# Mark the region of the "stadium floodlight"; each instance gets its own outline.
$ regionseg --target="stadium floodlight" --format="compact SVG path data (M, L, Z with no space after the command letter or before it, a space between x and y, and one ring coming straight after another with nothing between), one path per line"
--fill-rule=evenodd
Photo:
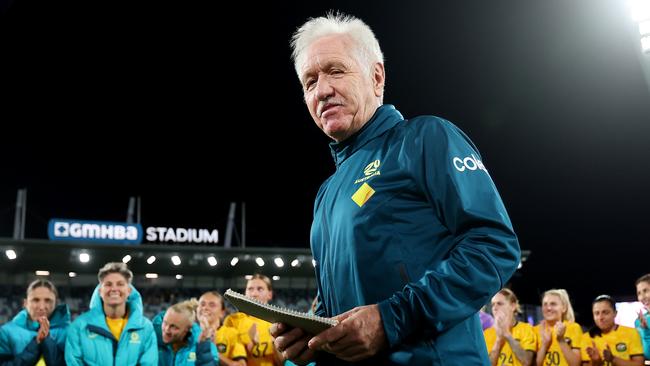
M254 277L251 275L245 275L245 279L248 280L250 280Z
M234 266L238 263L239 259L238 257L233 257L230 262L231 267L232 266Z
M265 264L264 260L260 257L257 257L255 260L255 261L259 267L263 267Z
M274 276L271 278L275 281L276 281L280 280L280 276L276 276L278 275Z
M147 263L150 264L154 263L156 261L156 257L152 255L153 256L151 256L147 259Z
M80 253L79 256L79 261L82 263L88 263L90 260L90 255L87 253Z
M127 263L132 259L131 255L127 255L129 254L125 255L122 259L122 262L126 264Z
M7 257L9 260L13 260L17 258L16 252L14 250L10 249L8 250L6 250L5 253Z
M639 33L642 53L650 54L650 0L628 0L627 3L628 9L631 17L637 24Z
M650 35L648 35L646 36L641 38L641 44L642 52L646 53L650 53Z
M147 273L146 272L145 277L150 279L154 279L158 278L158 274L156 273Z
M282 258L280 257L276 257L274 260L275 265L280 268L282 268L284 266L284 262Z
M293 267L296 267L300 265L300 261L298 259L294 259L291 263L292 268Z
M174 277L178 280L179 280L183 279L183 275L179 274L178 274Z
M68 274L70 278L73 278L77 276L77 273L75 272L69 272L69 274Z
M37 276L49 276L50 274L50 272L45 270L36 270L35 273Z
M217 259L213 256L211 256L207 258L208 264L213 267L217 265Z
M316 263L315 259L312 259L312 263L313 267L316 267Z
M631 16L634 21L639 22L650 19L650 0L628 0L628 8Z
M179 256L177 255L175 255L171 257L171 260L174 265L177 266L181 264L181 260Z

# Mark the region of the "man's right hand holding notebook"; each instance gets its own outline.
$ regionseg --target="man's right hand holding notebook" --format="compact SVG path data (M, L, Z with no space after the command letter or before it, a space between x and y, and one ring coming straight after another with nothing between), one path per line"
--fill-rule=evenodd
M281 352L284 357L298 364L306 364L316 359L317 351L324 351L330 353L343 360L353 362L368 358L388 346L378 305L370 305L358 307L332 318L339 321L338 325L328 329L313 337L299 328L292 328L282 323L274 323L271 329L271 333L275 340L276 349Z

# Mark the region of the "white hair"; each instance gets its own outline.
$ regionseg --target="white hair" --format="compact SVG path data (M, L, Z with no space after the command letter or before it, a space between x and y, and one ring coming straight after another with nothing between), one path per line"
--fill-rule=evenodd
M356 51L359 64L363 68L370 74L373 69L372 67L376 62L384 64L384 57L377 40L373 32L368 25L358 18L340 13L329 12L326 16L315 18L311 18L299 28L293 35L291 41L292 57L298 78L301 79L300 70L305 60L305 50L315 41L323 37L333 35L347 35L356 45Z

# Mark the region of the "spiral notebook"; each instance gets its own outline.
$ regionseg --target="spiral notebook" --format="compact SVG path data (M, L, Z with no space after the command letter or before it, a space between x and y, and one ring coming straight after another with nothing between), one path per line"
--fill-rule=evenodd
M264 304L256 300L234 291L228 289L224 295L226 299L240 311L247 314L267 321L272 323L279 322L287 324L294 327L300 328L311 334L315 335L325 330L338 324L338 321L331 319L313 315L268 304Z

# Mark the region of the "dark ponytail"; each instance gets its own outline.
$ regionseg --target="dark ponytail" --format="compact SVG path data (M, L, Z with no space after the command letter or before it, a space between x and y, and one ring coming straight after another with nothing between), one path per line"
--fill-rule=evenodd
M611 296L603 294L596 297L592 303L592 307L594 306L593 305L599 302L608 302L613 310L616 312L616 302ZM602 331L598 326L594 324L594 326L590 328L588 332L591 338L595 338L597 336L602 336Z

